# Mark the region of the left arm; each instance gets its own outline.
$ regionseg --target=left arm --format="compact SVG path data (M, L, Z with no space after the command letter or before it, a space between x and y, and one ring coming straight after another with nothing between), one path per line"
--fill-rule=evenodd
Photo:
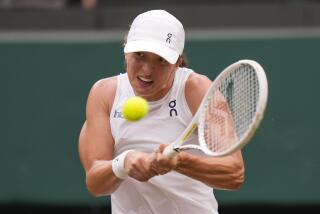
M221 189L234 190L240 187L244 180L244 167L241 152L239 151L231 155L224 157L218 157L220 158L212 157L201 157L189 154L185 152L180 154L179 162L177 166L176 171L200 181L214 188Z
M241 151L238 151L230 155L223 157L203 157L190 154L186 152L180 152L177 156L170 160L161 153L166 145L161 145L156 153L156 161L154 165L161 169L165 168L166 170L158 173L161 174L168 172L168 169L174 170L185 175L200 181L212 187L220 189L227 189L229 190L238 189L244 181L244 165ZM190 75L190 76L186 83L185 94L189 107L193 114L195 114L201 102L211 83L211 81L205 76L194 73ZM231 117L227 120L228 126L233 127L231 115L228 115ZM225 104L225 100L220 98L221 105ZM158 167L161 165L165 167Z

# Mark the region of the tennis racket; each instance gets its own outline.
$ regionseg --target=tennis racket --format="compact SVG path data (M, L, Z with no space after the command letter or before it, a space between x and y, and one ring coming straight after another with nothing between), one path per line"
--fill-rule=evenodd
M216 78L209 88L192 120L188 126L178 139L166 147L163 153L167 156L172 157L179 153L178 152L190 149L195 149L200 150L208 155L218 157L228 155L240 149L250 141L259 126L260 123L263 118L266 107L268 94L268 85L266 76L263 68L256 62L252 60L240 60L224 69ZM183 145L187 140L196 128L198 128L198 137L199 145L193 144Z

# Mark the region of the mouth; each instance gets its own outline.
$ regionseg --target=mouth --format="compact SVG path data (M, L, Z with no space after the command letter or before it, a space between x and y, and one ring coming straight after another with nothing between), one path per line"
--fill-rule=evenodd
M137 76L137 79L140 85L144 87L146 87L151 85L155 82L151 79L149 79L141 76Z

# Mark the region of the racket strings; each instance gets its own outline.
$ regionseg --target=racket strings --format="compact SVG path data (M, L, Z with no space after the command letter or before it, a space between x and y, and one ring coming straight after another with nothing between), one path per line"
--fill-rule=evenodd
M214 152L222 152L229 149L231 147L237 142L242 139L243 136L250 127L255 116L259 93L259 88L258 79L254 68L249 65L245 64L232 72L220 83L214 91L214 94L211 98L206 107L206 112L204 122L204 138L208 149Z

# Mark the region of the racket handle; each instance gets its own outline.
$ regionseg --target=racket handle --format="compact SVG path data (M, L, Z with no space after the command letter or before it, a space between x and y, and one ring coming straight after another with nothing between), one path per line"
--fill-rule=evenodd
M178 151L175 150L174 147L175 149L174 145L171 144L169 145L164 149L163 154L168 157L171 158L172 158L178 154Z

